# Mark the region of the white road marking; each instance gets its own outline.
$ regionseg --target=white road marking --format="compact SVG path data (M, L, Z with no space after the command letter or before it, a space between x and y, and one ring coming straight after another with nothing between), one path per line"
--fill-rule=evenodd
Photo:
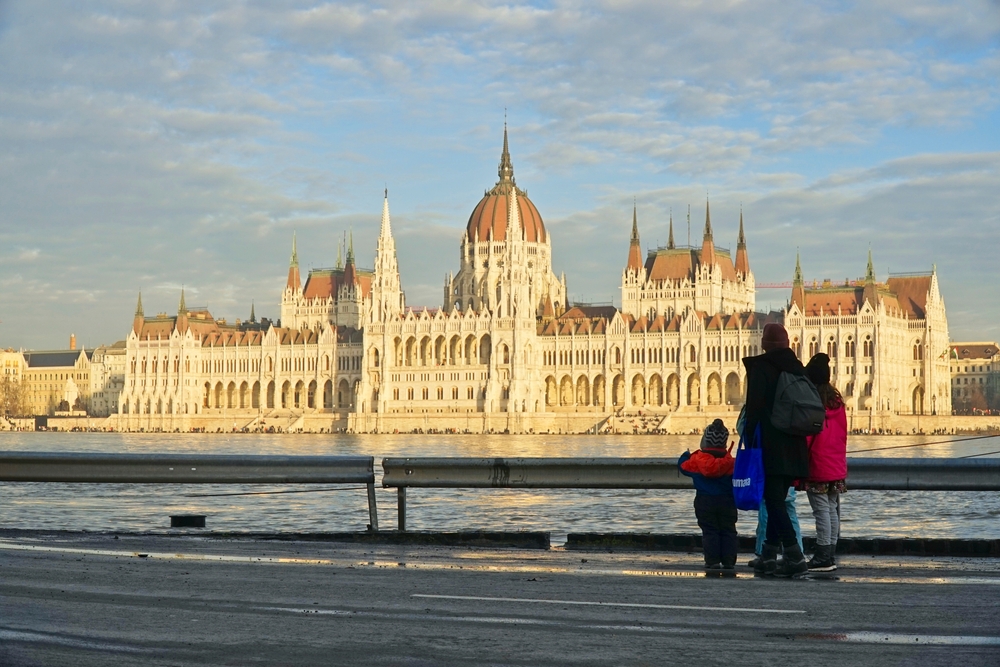
M353 611L329 609L277 607L253 607L258 610L306 615L348 617L369 619L374 618L395 621L410 620L422 623L433 622L449 622L504 625L542 626L575 630L596 630L610 632L630 631L635 632L667 634L691 634L703 632L695 628L681 628L652 625L617 624L588 624L561 620L512 617L480 616L460 616L432 615L424 613L391 613L367 611Z
M856 631L858 632L828 633L804 636L810 639L824 639L852 643L881 644L913 645L918 646L923 645L954 646L958 645L971 646L1000 646L1000 637L980 636L927 635L873 632L869 631Z
M727 607L718 607L683 605L672 605L643 603L567 600L472 596L444 595L433 594L411 594L415 598L494 602L525 603L609 607L704 611L765 613L786 614L805 614L805 610Z
M106 651L132 653L149 653L150 649L98 641L78 639L72 637L50 633L46 633L22 630L6 629L0 629L0 643L7 642L19 642L45 644L54 644L67 647L100 651Z

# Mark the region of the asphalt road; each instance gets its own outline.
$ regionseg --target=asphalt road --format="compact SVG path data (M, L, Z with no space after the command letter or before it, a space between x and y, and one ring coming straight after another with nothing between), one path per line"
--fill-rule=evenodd
M84 536L0 538L0 666L39 665L298 665L703 665L1000 665L1000 563L994 560L846 558L837 578L793 581L753 578L745 567L736 579L706 579L693 555L502 550L220 540L195 538Z

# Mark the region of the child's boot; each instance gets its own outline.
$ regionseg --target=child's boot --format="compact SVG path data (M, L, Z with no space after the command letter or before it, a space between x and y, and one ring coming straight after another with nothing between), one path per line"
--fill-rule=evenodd
M816 545L815 552L813 557L808 563L808 570L811 572L828 572L836 570L837 567L832 556L833 545Z

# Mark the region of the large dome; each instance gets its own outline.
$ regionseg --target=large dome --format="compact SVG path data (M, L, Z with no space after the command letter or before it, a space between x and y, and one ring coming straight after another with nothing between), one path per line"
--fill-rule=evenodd
M507 237L507 229L512 195L516 191L517 209L526 240L530 242L546 242L546 234L543 222L538 210L522 190L516 187L513 174L513 169L508 149L507 131L505 126L503 149L498 170L499 180L492 190L487 192L474 209L467 224L467 232L469 241L486 241L488 237L496 241L505 241Z

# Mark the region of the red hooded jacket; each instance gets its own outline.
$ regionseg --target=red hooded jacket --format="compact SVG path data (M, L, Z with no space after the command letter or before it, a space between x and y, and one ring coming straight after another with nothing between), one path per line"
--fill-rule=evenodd
M844 480L847 475L846 453L847 445L847 423L845 406L841 405L835 409L827 409L825 423L823 429L819 434L807 437L807 444L809 452L809 474L808 481L820 483Z

